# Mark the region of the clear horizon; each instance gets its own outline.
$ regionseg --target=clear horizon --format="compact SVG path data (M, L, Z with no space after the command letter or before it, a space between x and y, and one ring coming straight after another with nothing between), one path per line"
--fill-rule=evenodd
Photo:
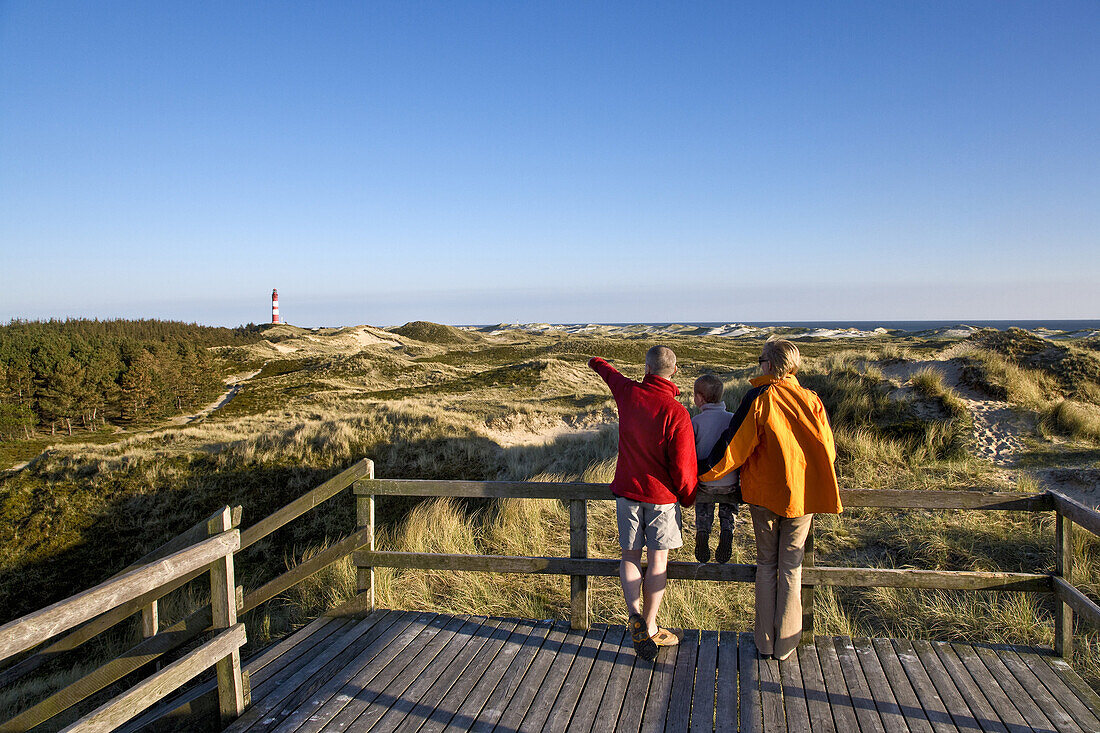
M993 1L938 4L707 3L660 6L573 3L153 4L129 1L64 4L0 1L0 323L15 318L162 318L229 326L270 321L270 291L278 287L285 320L301 326L407 323L900 321L907 320L1088 320L1100 316L1100 4L1081 0L1047 4Z

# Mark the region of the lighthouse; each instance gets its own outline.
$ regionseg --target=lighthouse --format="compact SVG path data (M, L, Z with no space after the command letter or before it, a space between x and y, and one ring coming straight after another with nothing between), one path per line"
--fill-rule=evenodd
M277 289L273 289L272 296L272 324L276 324L280 323L279 305Z

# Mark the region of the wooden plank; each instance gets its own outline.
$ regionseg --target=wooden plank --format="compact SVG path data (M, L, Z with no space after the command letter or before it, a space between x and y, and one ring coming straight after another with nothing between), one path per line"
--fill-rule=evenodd
M719 631L701 631L691 711L691 733L708 733L714 729L715 721L715 709L719 640Z
M842 731L854 731L859 730L858 717L843 674L833 637L819 637L814 641L829 702L837 730Z
M586 502L582 500L570 500L570 557L574 559L586 559L588 555L588 540ZM590 625L589 612L589 599L588 576L581 574L570 576L571 596L571 625L573 629L588 629Z
M871 646L884 673L906 724L912 733L932 733L933 728L928 719L922 705L890 640L881 638L871 639ZM872 664L869 659L867 667Z
M599 654L604 638L609 633L606 624L586 631L580 647L561 686L560 692L551 707L541 730L555 733L570 730L572 718L579 712L579 704L585 690L586 684L590 682L595 689L598 685L595 680L590 680L590 674ZM600 699L594 692L595 697L590 699L590 704L594 709L594 703Z
M229 629L237 623L236 585L232 551L212 562L209 569L212 618L212 626L216 629ZM241 668L240 647L231 650L227 656L216 663L216 676L218 691L219 712L222 723L225 724L239 717L248 703ZM232 510L226 506L220 516L209 521L208 530L214 537L231 530L232 523Z
M297 632L266 648L245 663L244 672L250 676L254 696L265 678L294 658L294 649L300 645L307 647L317 638L336 630L329 625L333 620L322 616ZM119 729L118 733L133 733L155 720L162 718L188 717L197 712L196 699L211 696L216 692L216 680L208 680L192 687L179 695L165 699ZM341 620L334 623L336 628L343 624Z
M479 716L471 730L487 732L493 729L494 723L504 730L517 731L558 654L569 633L565 624L555 623L551 628L543 643L538 649L517 686L508 685L508 697L500 703L504 705L498 712L495 707L486 711L490 714L484 717ZM496 721L489 722L494 717L498 717Z
M1100 536L1100 512L1089 506L1058 491L1048 491L1052 498L1059 514L1063 515L1093 534Z
M784 703L782 692L782 682L778 660L773 659L760 659L757 663L760 679L761 704L763 719L764 733L778 733L786 730Z
M519 627L515 619L498 619L494 630L472 659L469 665L463 669L462 674L456 679L420 729L420 733L439 733L457 716L459 708L468 700L475 686L486 677L487 671L496 660L499 653L513 633ZM467 725L472 724L474 717L468 717Z
M414 496L421 497L522 498L568 500L610 500L614 498L606 484L541 482L453 481L398 479L357 480L353 490L360 495ZM841 489L840 496L845 507L873 507L896 508L1007 510L1016 511L1051 511L1055 502L1047 493L1023 494L1013 492L865 490ZM699 492L698 501L729 502L729 496Z
M760 678L758 664L759 654L753 635L749 633L740 633L738 639L738 650L739 666L738 685L740 705L740 730L744 733L763 733L763 715L760 686Z
M556 701L562 693L565 682L574 663L580 662L587 636L585 632L571 629L554 658L518 729L522 733L532 733L543 728L555 706Z
M605 628L605 634L573 716L569 724L569 730L580 733L592 730L598 719L601 729L608 730L617 715L618 709L609 717L599 717L606 695L623 694L628 677L620 670L629 670L631 662L621 660L620 655L624 654L628 637L624 628L616 625ZM620 692L615 693L610 690L613 683L619 685ZM617 703L622 704L621 696Z
M637 657L630 642L629 654L633 665L627 685L626 691L615 726L616 733L638 733L642 725L642 718L655 667L654 664Z
M439 674L426 670L424 674L435 679L431 685L417 701L415 705L394 729L400 733L411 733L420 729L440 711L442 705L447 710L444 703L454 686L460 683L463 678L472 677L480 672L476 666L482 657L482 652L486 645L498 639L502 645L503 640L498 633L502 624L511 629L515 625L498 618L481 619L481 626L473 631L458 653ZM385 730L385 717L375 726L379 730ZM409 699L408 690L403 699ZM472 679L466 690L473 685Z
M641 731L646 732L654 732L663 731L665 724L677 659L681 650L679 646L660 648L656 659L653 664L653 673L650 680L650 686L645 702L645 707L642 714Z
M1055 570L1054 575L1068 583L1072 576L1073 556L1072 531L1073 522L1060 513L1056 513L1055 540ZM1073 658L1073 608L1062 600L1061 595L1056 592L1054 632L1054 650L1058 656L1068 659Z
M908 733L909 729L906 724L905 717L897 701L889 680L869 639L865 638L857 638L849 641L854 650L866 683L879 714L883 728L888 733Z
M1030 727L1039 730L1054 731L1055 727L1038 705L1034 701L1030 692L1020 685L1012 673L994 650L985 646L974 645L972 648Z
M157 601L155 597L148 602L140 604L133 602L115 608L76 628L61 638L33 655L22 660L0 673L0 688L6 687L61 653L76 648L95 636L129 617L138 609L143 611ZM108 579L112 580L154 561L161 559L208 537L207 525L210 519L221 514L220 510L212 516L202 520L184 532L145 555ZM232 508L233 526L237 527L241 518L241 506ZM175 587L163 590L158 596L165 595ZM176 588L188 582L180 579ZM197 577L202 571L197 569L192 577Z
M962 731L981 731L982 727L978 712L971 709L939 657L935 652L928 641L918 640L906 643L911 645L925 671L936 689L940 698L958 729Z
M351 628L351 624L342 619L339 623L333 624L323 632L317 634L308 642L291 647L283 658L259 670L253 680L253 706L258 705L270 695L277 694L279 688L284 682L310 663L312 659L323 651Z
M779 664L783 693L786 730L795 733L809 733L811 726L808 707L799 662L799 656L796 652Z
M968 645L956 643L951 645L951 650L970 676L1007 730L1011 733L1024 733L1032 730L1000 685L983 663L973 648ZM941 650L937 642L937 651Z
M1053 588L1057 598L1069 606L1087 622L1096 629L1100 631L1100 607L1083 593L1064 579L1056 576L1052 578Z
M599 700L592 724L587 727L587 731L613 731L619 720L619 713L626 701L627 689L631 673L634 669L634 644L630 640L630 636L625 627L616 625L614 629L619 636L613 647L614 656L603 695ZM636 732L641 722L640 716L634 728ZM582 725L576 733L584 733L585 729Z
M375 515L376 505L374 495L368 496L356 496L357 529L367 531L367 549L371 551L375 550ZM376 602L375 593L375 572L373 567L358 567L356 583L357 595L361 597L361 605L368 609L373 610ZM374 478L372 473L370 478Z
M891 587L937 589L1014 591L1021 592L1048 592L1052 590L1050 575L1022 573L864 568L842 568L818 566L803 569L804 584L853 587ZM619 561L615 559L499 556L495 555L468 555L379 551L359 551L353 557L357 566L504 573L580 575L618 577ZM715 580L738 582L755 582L755 565L733 564L669 562L667 575L672 579Z
M373 460L363 459L255 524L243 530L241 534L241 550L249 547L268 535L339 493L359 479L373 473Z
M917 570L912 569L844 568L817 566L803 569L803 582L816 585L854 587L886 587L965 590L988 590L1030 592L1052 592L1051 576L1043 574L994 572Z
M929 722L937 733L946 733L958 730L948 709L920 660L919 656L910 642L903 640L893 640L894 650L920 703Z
M387 619L378 616L357 624L348 624L341 632L330 637L325 644L313 647L300 666L286 668L273 682L265 692L227 731L270 730L274 728L303 703L363 649L375 637L370 634L379 623L385 625Z
M359 730L369 730L384 716L397 708L402 719L409 706L400 704L408 690L410 700L418 697L434 680L422 676L426 669L441 670L439 666L433 666L433 662L441 656L449 660L458 652L453 643L458 636L459 646L468 638L459 632L473 624L480 625L478 621L464 615L448 618L445 625L395 677L353 718L344 716L355 708L350 703L330 725L340 730L344 720Z
M334 678L317 696L318 704L305 706L309 716L293 713L281 727L307 733L316 733L341 714L349 703L361 704L375 696L434 636L443 623L443 617L428 613L401 613L391 626L349 665L347 671L350 677L343 675ZM347 716L353 719L359 712ZM382 675L387 675L386 679L378 679Z
M693 714L693 699L695 688L695 675L700 644L700 632L695 630L685 630L685 635L678 648L666 714L663 723L663 730L675 733L687 733ZM707 719L708 731L711 721Z
M72 627L96 617L104 610L133 600L180 576L195 570L202 570L213 561L236 549L241 541L238 532L233 530L172 554L167 557L8 623L0 627L0 659L23 652Z
M715 730L720 732L735 733L739 725L738 710L738 681L737 677L738 663L738 633L729 631L721 631L719 635L715 707Z
M1100 718L1100 697L1072 668L1066 661L1055 657L1046 660L1052 669L1073 692L1076 697L1085 705L1094 716Z
M428 657L426 650L422 666L419 657L417 662L418 670L409 675L409 684L400 692L394 692L392 701L370 729L376 733L390 733L407 720L417 729L435 708L424 700L425 696L444 676L450 666L461 668L468 659L464 652L473 640L485 638L493 632L491 628L485 630L484 625L490 620L484 617L467 617L466 621L434 656ZM373 706L357 720L357 726L367 726L373 715L373 710L379 710L381 706ZM437 638L437 643L442 642L441 638Z
M287 572L280 575L259 588L248 593L244 599L244 612L250 611L293 586L343 558L369 541L368 530L360 530L325 549Z
M965 701L966 705L977 720L982 730L988 733L1008 733L1008 729L989 701L981 684L973 677L954 651L948 642L922 642L922 644L929 644L953 683Z
M477 730L491 731L523 682L530 667L543 645L549 641L548 635L556 626L550 623L520 620L515 631L495 658L485 674L455 713L444 732L456 733L460 731Z
M859 724L860 730L864 733L885 733L885 727L879 714L877 705L863 670L851 639L847 637L834 637L834 645L841 669Z
M809 715L811 729L817 733L836 733L834 722L818 654L814 644L799 646L796 652L799 662L799 667L802 677L803 688Z
M307 689L296 692L293 704L283 705L287 712L275 730L297 731L308 721L316 722L314 715L349 686L350 681L374 662L391 643L402 649L423 628L423 624L414 625L418 619L427 620L427 616L414 613L394 611L388 612L382 611L371 614L371 618L378 618L373 627L352 647L354 657L335 670L320 687L309 694ZM331 715L335 715L338 710L330 707Z
M1033 653L1017 651L1019 657L1043 684L1055 700L1059 701L1062 707L1077 723L1085 731L1100 731L1100 720L1078 696L1073 688L1069 686L1052 669L1048 662L1051 657L1046 657Z
M1060 732L1073 733L1080 733L1082 729L1062 705L1047 689L1015 651L1005 645L996 647L997 655L1025 690L1029 692L1031 697Z
M112 731L120 725L190 680L228 654L230 650L245 644L245 629L243 624L238 624L141 682L64 729L62 733L95 733Z

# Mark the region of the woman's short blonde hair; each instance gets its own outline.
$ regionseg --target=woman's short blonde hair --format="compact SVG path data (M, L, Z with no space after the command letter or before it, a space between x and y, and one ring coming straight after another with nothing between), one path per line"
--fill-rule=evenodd
M771 364L771 371L774 376L781 377L796 374L800 366L801 358L796 345L790 341L783 339L771 339L764 344L761 355L761 359L765 359Z

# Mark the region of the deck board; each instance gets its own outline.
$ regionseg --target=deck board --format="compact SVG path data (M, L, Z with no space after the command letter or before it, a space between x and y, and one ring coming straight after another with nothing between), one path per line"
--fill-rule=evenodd
M638 660L623 626L599 624L587 631L573 631L563 622L438 615L430 613L376 611L361 620L318 621L245 663L254 669L253 706L227 730L238 732L315 733L350 732L535 731L776 731L800 733L925 733L960 730L975 733L1071 732L1100 730L1100 697L1063 661L1039 650L1014 647L903 640L818 637L784 662L760 659L751 633L687 631L681 646L662 648L655 663Z

